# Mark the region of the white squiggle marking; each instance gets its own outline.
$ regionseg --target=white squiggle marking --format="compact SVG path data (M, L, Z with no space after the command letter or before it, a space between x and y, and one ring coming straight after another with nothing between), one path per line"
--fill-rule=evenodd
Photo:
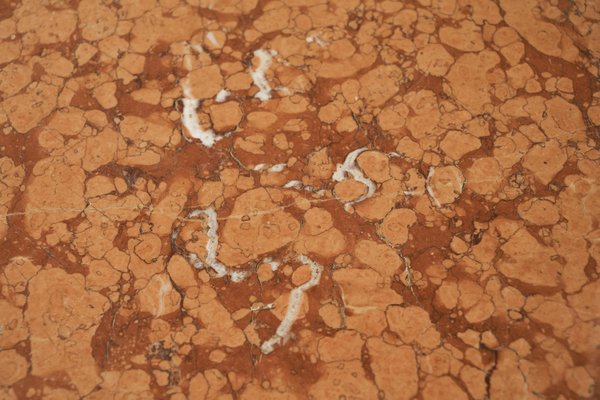
M203 47L199 44L191 44L191 48L197 52L200 53L204 52L204 51Z
M426 183L426 188L428 193L433 199L435 204L438 208L442 206L442 204L435 194L432 187L430 183L433 177L434 177L435 171L434 167L430 167L427 178ZM466 182L464 177L460 171L456 169L452 169L452 172L456 181L460 183L461 187L458 196L463 192ZM454 200L456 200L456 196Z
M268 167L268 164L264 163L259 163L252 168L252 170L257 171L261 171L266 169L267 172L281 172L287 165L286 163L278 164Z
M203 268L204 266L204 264L200 258L194 253L190 253L188 256L189 261L193 264L194 268L199 269Z
M206 264L216 272L218 277L226 276L227 272L227 267L217 260L218 236L218 228L217 215L213 208L209 207L202 212L207 216L208 222L208 228L207 235L209 239L206 245Z
M213 32L211 31L206 34L206 38L216 47L219 47L219 43L216 38Z
M304 185L301 181L297 180L291 180L284 184L282 187L288 189L293 189L302 190L313 193L314 194L320 197L321 197L326 194L326 190L324 189L317 190L315 191L313 186L309 185Z
M203 145L209 148L213 146L215 142L222 139L216 135L212 129L203 130L201 126L196 111L199 105L199 99L194 98L188 83L186 79L183 89L184 98L182 100L183 104L182 119L182 123L193 138L199 139Z
M269 67L272 61L272 57L278 53L274 50L259 49L254 51L254 56L258 57L260 63L256 70L249 72L252 78L255 85L259 87L259 92L254 96L262 101L264 101L271 99L271 92L272 90L266 78L265 73Z
M165 297L170 290L171 290L171 286L169 281L164 281L162 277L161 278L161 286L159 290L159 303L157 312L157 316L161 316L164 312L165 307L164 305Z
M189 78L186 77L182 86L184 98L182 100L183 104L183 108L181 117L182 123L192 137L200 140L203 145L210 148L214 145L214 143L222 138L216 135L212 129L204 130L201 126L196 111L200 104L200 100L194 97L190 85ZM187 70L191 72L192 64L190 51L190 47L200 53L203 52L202 46L198 44L185 44L186 53L184 56L184 65Z
M250 307L250 311L256 312L257 311L270 310L274 308L274 307L273 303L261 304L263 303L255 303Z
M299 313L304 292L318 284L320 280L323 268L321 265L304 255L299 255L298 260L304 264L309 265L311 272L311 276L309 280L303 284L291 290L287 309L285 315L273 336L261 344L261 350L263 354L268 354L274 351L274 346L285 342L289 336L289 332Z
M226 266L217 260L218 238L218 223L216 211L211 207L208 208L203 210L194 210L188 214L188 218L193 218L204 214L207 218L208 229L206 233L209 239L206 244L206 256L204 262L201 261L196 254L192 253L190 257L192 262L196 268L200 268L204 265L208 266L216 272L218 278L228 275L234 283L240 282L247 278L248 272L244 270L234 269L236 268L231 269Z
M285 185L284 183L283 188L293 188L298 189L300 190L304 188L304 186L302 182L298 180L290 180L292 181L288 181Z
M347 155L343 164L337 164L336 170L331 178L335 181L340 182L346 179L346 174L349 174L355 180L364 184L367 188L367 193L355 200L345 203L345 208L347 211L350 205L363 201L371 197L374 193L376 189L376 185L372 180L368 179L356 165L356 160L359 155L365 151L368 150L367 147L362 147L351 152Z
M435 173L434 167L430 167L426 183L427 191L431 197L434 201L434 202L437 207L441 207L441 204L438 198L436 197L430 184L431 179L434 177L434 173Z
M228 271L228 275L229 275L232 281L232 282L237 283L242 281L246 279L248 275L248 272L246 271Z
M231 94L231 92L226 89L221 89L217 94L215 98L215 101L219 103L221 103L225 101Z
M277 164L272 166L267 169L268 172L280 172L284 170L287 165L286 163L280 163L282 164Z
M321 47L325 47L328 43L320 38L316 35L310 35L306 37L306 42L310 44L311 43L315 42Z
M319 283L323 269L321 265L304 255L298 255L298 261L309 266L311 274L310 279L303 284L291 290L286 312L283 318L272 337L261 344L261 350L263 354L268 354L274 351L276 345L280 345L288 340L292 326L298 317L302 303L304 292L315 286ZM218 236L218 224L217 215L213 207L202 210L197 209L190 212L187 218L193 218L202 215L206 215L208 228L206 233L209 239L206 245L206 256L203 263L195 253L190 253L189 258L197 269L205 265L211 268L217 273L217 277L230 276L233 282L239 282L248 277L248 271L228 268L217 260ZM164 310L164 295L170 287L169 283L163 283L161 290L161 302L159 306L159 316ZM276 271L281 265L280 261L275 261L270 257L266 257L261 261L270 265L272 271ZM271 309L274 305L268 304L256 310Z
M265 257L262 261L261 263L265 263L268 264L273 272L277 271L277 270L281 264L279 261L275 261L270 257Z

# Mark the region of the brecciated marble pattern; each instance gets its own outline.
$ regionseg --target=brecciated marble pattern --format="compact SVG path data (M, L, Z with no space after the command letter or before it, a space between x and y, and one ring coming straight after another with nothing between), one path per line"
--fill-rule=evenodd
M0 0L0 399L455 399L572 399L600 397L600 14L600 2L587 0Z

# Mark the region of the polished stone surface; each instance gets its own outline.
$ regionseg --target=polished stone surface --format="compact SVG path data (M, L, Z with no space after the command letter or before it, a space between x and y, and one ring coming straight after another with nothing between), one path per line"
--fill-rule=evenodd
M0 399L454 399L562 399L599 398L600 358L600 2L591 0L429 0L409 1L307 0L0 0Z

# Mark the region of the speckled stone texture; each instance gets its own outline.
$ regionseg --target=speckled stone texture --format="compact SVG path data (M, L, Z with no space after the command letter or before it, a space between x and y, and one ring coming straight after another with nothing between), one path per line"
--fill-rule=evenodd
M135 399L492 400L600 398L600 2L592 0L0 0L0 399Z

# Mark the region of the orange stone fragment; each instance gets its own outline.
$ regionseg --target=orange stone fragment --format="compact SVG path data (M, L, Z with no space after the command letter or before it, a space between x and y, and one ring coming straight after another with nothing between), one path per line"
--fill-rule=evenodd
M378 226L378 230L383 237L393 245L402 245L407 242L409 235L409 228L417 222L417 217L414 211L407 209L395 209L387 214L382 223Z

